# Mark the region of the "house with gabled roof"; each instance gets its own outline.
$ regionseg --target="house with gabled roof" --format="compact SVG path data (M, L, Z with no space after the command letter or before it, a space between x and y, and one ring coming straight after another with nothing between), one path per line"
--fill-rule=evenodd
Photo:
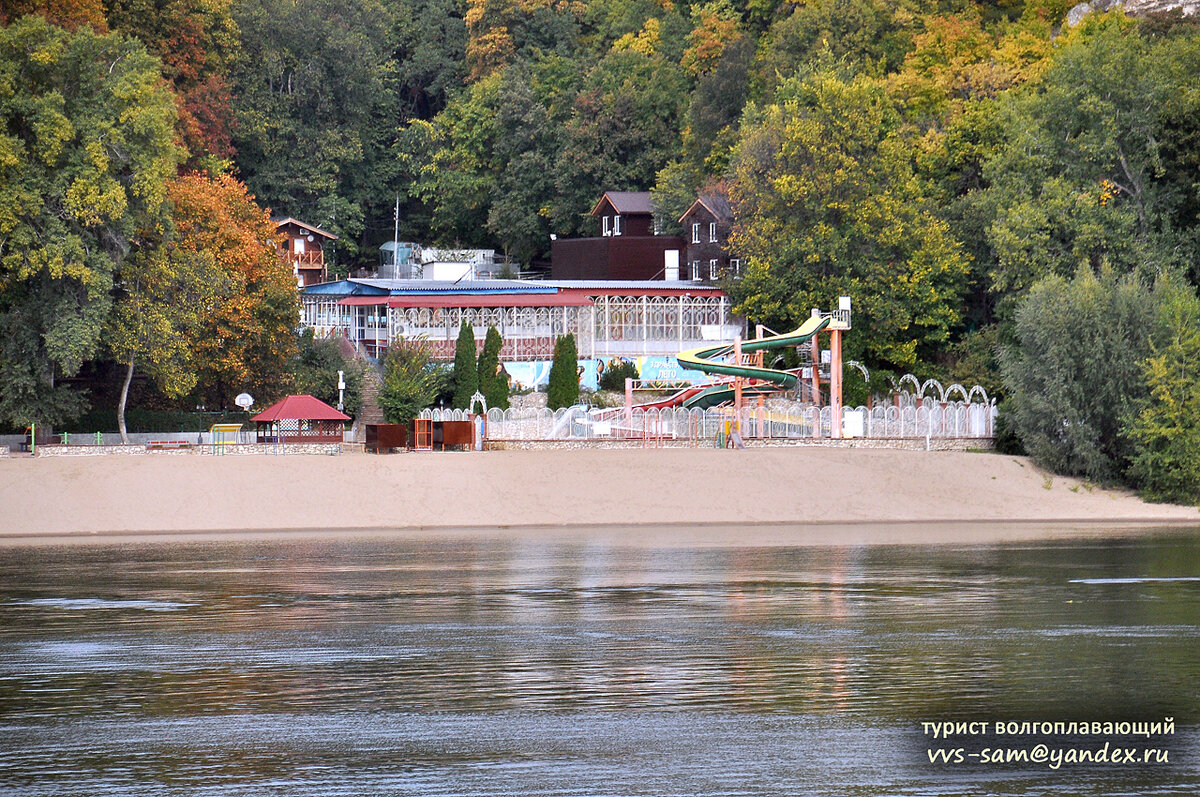
M733 213L727 197L716 193L699 196L678 221L683 227L686 245L685 264L687 273L691 279L713 282L729 277L736 278L741 275L741 259L730 254L729 239L733 223Z
M338 236L314 226L291 217L273 219L278 232L283 234L284 239L280 244L279 253L281 258L291 265L300 287L326 282L328 274L323 249L324 244L338 240Z
M680 279L679 264L684 242L679 236L655 235L654 213L650 192L607 191L600 197L590 214L596 221L596 235L592 237L551 240L551 277L557 280L663 280L672 281Z

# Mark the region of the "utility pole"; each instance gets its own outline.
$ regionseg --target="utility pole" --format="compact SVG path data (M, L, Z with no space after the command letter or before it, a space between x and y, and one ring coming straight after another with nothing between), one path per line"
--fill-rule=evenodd
M393 278L399 278L398 249L398 231L399 209L399 195L397 192L394 213L393 259Z

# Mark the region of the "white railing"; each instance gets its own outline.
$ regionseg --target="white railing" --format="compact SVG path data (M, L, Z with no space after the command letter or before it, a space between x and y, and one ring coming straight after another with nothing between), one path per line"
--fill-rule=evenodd
M508 441L633 439L711 443L718 435L734 427L734 413L729 409L690 410L679 408L653 409L595 409L578 406L564 409L490 409L487 414L487 439ZM993 404L949 402L918 406L856 407L843 410L843 435L874 439L953 438L992 438L997 410ZM801 407L779 410L744 407L737 426L743 439L828 439L831 435L831 408ZM436 420L460 420L466 417L461 410L427 411L421 415Z

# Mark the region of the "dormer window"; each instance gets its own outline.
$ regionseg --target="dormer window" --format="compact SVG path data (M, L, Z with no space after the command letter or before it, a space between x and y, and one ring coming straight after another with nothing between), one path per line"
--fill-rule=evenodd
M621 217L619 213L614 217L613 236L621 236Z
M692 238L691 242L695 244L700 243L700 223L692 223Z
M604 237L608 237L612 235L612 231L610 225L611 217L607 215L602 217L602 234Z
M712 221L709 225L709 241L713 243L718 242L717 231L717 223Z

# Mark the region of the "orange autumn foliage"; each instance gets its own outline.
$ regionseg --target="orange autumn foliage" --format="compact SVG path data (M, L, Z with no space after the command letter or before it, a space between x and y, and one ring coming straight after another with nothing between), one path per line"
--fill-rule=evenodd
M98 33L106 33L108 29L102 0L6 0L0 7L0 24L6 25L23 16L31 14L41 15L49 22L71 31L81 27L90 27Z
M215 258L220 279L215 307L202 324L196 344L200 393L211 406L228 406L236 394L249 391L261 403L287 392L287 364L296 352L294 330L298 323L298 287L291 269L278 255L279 236L267 210L260 208L242 183L226 174L215 177L193 172L174 181L169 192L180 249Z

